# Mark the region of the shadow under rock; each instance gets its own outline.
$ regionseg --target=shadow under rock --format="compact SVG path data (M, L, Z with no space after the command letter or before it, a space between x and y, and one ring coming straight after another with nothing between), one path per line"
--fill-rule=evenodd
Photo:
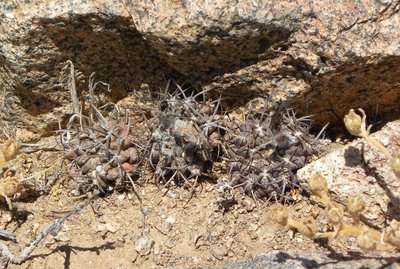
M382 261L382 266L378 267L373 268L385 268L398 261L400 259L397 257L384 257L366 256L361 253L357 252L352 252L347 255L341 253L333 252L325 256L325 257L330 259L330 261L321 262L317 262L315 259L302 257L296 257L284 252L280 252L276 254L277 261L280 263L284 263L289 260L293 260L300 261L302 266L308 269L315 268L322 268L328 265L332 265L337 264L341 262L360 261L365 260L370 260L372 259L378 261ZM351 268L352 265L349 266L344 268ZM358 268L362 268L365 266L361 265L362 266Z
M347 254L338 253L333 251L326 255L310 252L303 256L299 256L295 254L290 254L283 251L272 251L272 252L261 254L249 260L245 260L226 264L222 266L204 267L184 267L182 268L199 269L257 269L262 268L277 269L296 268L294 269L307 268L305 269L317 268L370 268L372 260L376 261L373 268L385 268L399 261L399 257L385 257L367 256L357 252L356 253L350 252ZM356 262L360 260L360 264Z

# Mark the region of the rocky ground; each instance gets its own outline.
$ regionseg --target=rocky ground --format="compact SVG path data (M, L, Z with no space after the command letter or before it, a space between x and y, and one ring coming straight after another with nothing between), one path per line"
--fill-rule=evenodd
M326 178L331 199L344 206L351 197L359 195L366 201L366 208L362 220L364 225L379 231L386 229L392 220L400 220L399 184L386 157L363 139L352 138L343 126L343 117L352 108L363 108L368 116L367 124L373 124L373 136L393 155L400 150L399 125L400 30L400 1L281 1L247 0L234 4L227 0L207 1L177 1L173 0L137 1L114 0L22 1L0 1L0 141L2 146L8 136L17 140L26 152L11 157L11 167L0 153L1 174L0 195L12 199L1 199L0 229L16 234L16 242L4 241L14 253L20 252L48 225L85 200L83 189L94 190L74 182L73 171L60 163L63 155L60 145L54 148L54 141L60 141L55 131L66 126L76 107L81 105L88 111L88 101L101 106L110 101L133 112L133 107L141 108L139 115L132 115L131 130L145 130L135 120L156 107L155 99L147 99L151 93L164 92L167 84L173 81L192 92L204 92L214 101L221 95L221 118L214 118L212 109L207 114L214 124L227 115L234 119L242 118L251 104L262 100L270 102L269 110L279 109L282 102L302 116L313 114L315 124L311 131L315 136L327 122L325 147L317 160L312 149L309 156L295 156L303 162L313 161L296 173L305 188L303 192L287 187L288 207L293 218L300 221L312 217L319 232L333 230L326 216L326 211L307 191L307 182L316 171ZM68 220L56 236L49 235L21 266L28 268L312 268L320 266L330 268L397 268L399 253L391 248L379 251L361 252L355 238L346 236L328 240L311 240L299 233L276 224L270 203L251 196L252 188L236 188L234 202L227 203L218 181L224 175L221 169L190 186L156 185L150 173L135 182L137 195L126 185L97 200ZM169 144L175 135L170 128L159 128L164 122L160 117L149 124L153 131L161 133ZM93 94L88 92L93 71L95 80L109 83L111 90L102 82ZM71 80L73 76L80 104L71 104ZM165 169L178 163L171 160L166 164L156 158L152 165ZM193 173L211 159L205 159L190 168ZM289 150L279 155L279 161L288 163ZM203 114L193 121L204 128L210 127L202 121ZM183 145L179 150L180 161L185 158ZM144 103L131 103L138 95ZM174 105L167 109L170 114L176 113ZM174 118L176 124L187 111ZM128 164L139 166L141 159ZM250 172L260 177L260 169ZM203 143L202 148L209 146L216 143ZM233 154L246 152L242 148ZM275 130L288 133L286 128ZM352 222L345 216L344 223ZM156 154L162 150L154 147ZM8 268L20 267L10 264Z
M362 253L357 246L354 238L335 239L328 243L323 241L315 242L300 234L281 227L274 222L269 205L238 194L238 203L227 212L222 212L218 202L219 193L212 184L204 183L191 200L191 191L178 188L160 189L154 186L138 187L138 192L144 204L141 204L133 193L116 193L104 199L99 199L68 221L63 227L57 236L45 239L29 259L20 266L11 265L7 268L289 268L313 268L320 265L332 268L359 268L363 266L377 268L383 267L396 261L399 256L395 251L383 252ZM68 189L63 189L59 194L40 197L32 201L15 203L17 212L12 221L8 212L2 211L2 227L13 232L17 235L17 243L7 243L14 252L20 252L43 229L57 217L61 216L79 202L75 198L68 196ZM323 210L304 197L297 203L290 206L291 212L300 219L312 215L323 215ZM321 227L327 224L321 217L318 222Z

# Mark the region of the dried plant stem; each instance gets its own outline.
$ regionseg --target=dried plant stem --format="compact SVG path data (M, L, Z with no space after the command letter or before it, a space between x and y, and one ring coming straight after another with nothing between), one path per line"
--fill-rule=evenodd
M16 264L20 264L27 260L29 256L33 251L46 236L50 234L55 235L59 232L61 228L63 223L75 214L79 212L97 197L97 195L92 195L94 196L88 198L84 202L77 206L63 217L59 219L57 219L50 225L41 232L30 244L30 245L23 250L20 255L16 256L12 254L8 247L4 244L0 242L0 256L1 254L3 264L11 263Z
M69 82L71 98L72 100L74 113L77 114L81 111L80 110L77 92L76 90L75 73L74 66L72 62L73 61L68 60L67 63L68 64L70 65L70 73Z
M356 226L343 223L342 223L339 232L338 230L338 235L347 235L356 237L360 236L363 232L363 229L360 225ZM366 228L363 228L369 230L370 234L372 240L380 242L382 235L380 232Z
M390 160L392 157L389 151L378 141L374 138L369 135L364 138L370 143L370 144L383 153L386 157L386 158Z

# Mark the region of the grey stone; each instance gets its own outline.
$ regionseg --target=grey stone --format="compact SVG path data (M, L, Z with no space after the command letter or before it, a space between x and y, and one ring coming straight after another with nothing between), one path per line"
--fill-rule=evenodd
M274 251L258 255L252 259L244 261L234 262L212 267L175 267L181 269L185 268L189 269L284 269L289 268L294 269L319 268L332 269L375 268L382 268L396 263L398 257L386 256L374 256L372 255L364 256L360 254L353 254L327 253L325 254L295 251Z
M21 127L29 127L31 131L54 129L58 119L70 111L68 92L60 86L59 74L67 59L73 61L80 75L79 89L86 89L89 75L96 71L96 78L111 84L112 93L99 92L115 102L124 97L133 89L139 89L141 84L148 83L154 90L164 86L167 78L176 77L188 81L188 86L221 91L244 102L258 95L269 95L273 101L286 100L303 112L317 114L316 120L324 124L328 121L336 122L355 104L372 113L378 105L379 112L398 112L400 48L399 5L397 1L344 2L320 1L283 1L247 0L236 3L222 0L212 1L135 0L53 1L38 0L34 1L0 1L0 86L9 93L7 117Z

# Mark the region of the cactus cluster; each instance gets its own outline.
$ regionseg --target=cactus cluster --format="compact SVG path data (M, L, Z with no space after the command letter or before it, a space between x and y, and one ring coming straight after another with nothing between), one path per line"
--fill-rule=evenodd
M71 161L69 165L69 172L75 180L76 185L75 190L80 194L85 194L93 188L98 189L103 192L111 190L113 186L124 186L126 182L130 182L138 170L139 160L139 151L134 142L135 138L129 133L129 124L104 117L94 105L91 109L94 113L93 117L83 118L84 123L75 121L70 121L66 130L62 132L62 140L65 150L65 158Z
M190 95L177 84L177 91L172 94L167 93L163 94L156 103L155 108L151 111L152 117L149 124L151 134L150 143L148 149L148 159L158 181L166 183L173 182L177 184L187 183L189 179L198 178L202 173L209 172L214 161L218 159L221 152L220 148L222 141L222 136L226 129L223 125L224 116L220 112L220 99L213 101L208 100L203 96L204 92Z
M227 133L225 146L228 163L228 171L231 184L233 188L237 188L248 194L258 198L265 197L276 200L283 201L287 190L291 188L299 188L296 175L296 171L311 161L314 157L318 155L318 137L314 137L310 132L310 117L297 118L294 112L282 106L273 113L266 114L265 109L250 112L245 118L244 122L231 122L230 127L232 131Z
M95 87L102 82L94 83L92 75L89 80L89 105L84 114L85 106L80 107L73 79L68 80L74 107L74 113L70 119L66 129L60 131L62 143L65 149L65 158L71 161L69 170L75 181L78 194L84 194L94 188L104 191L110 190L117 186L123 186L127 182L134 183L133 177L150 168L157 183L185 185L192 179L196 182L199 177L212 171L213 163L224 159L228 176L224 180L228 189L236 189L256 198L265 198L283 201L289 188L299 188L295 172L318 154L318 138L310 134L310 117L297 118L293 111L281 106L274 113L268 113L265 106L248 113L245 120L241 122L229 117L222 107L222 98L208 99L206 90L196 93L190 90L185 90L175 83L176 91L170 94L168 82L166 91L153 96L153 107L144 114L148 131L141 132L138 137L133 137L128 123L103 115L94 92ZM147 143L134 143L138 140L147 141ZM70 63L73 78L72 63Z
M100 106L98 98L94 95L94 90L99 83L106 84L101 82L94 83L92 74L89 79L88 111L84 114L85 106L83 105L79 106L77 94L73 80L70 77L71 97L73 101L74 111L67 124L66 129L59 129L61 143L64 149L64 155L65 159L69 160L68 169L69 173L74 180L74 191L76 195L88 195L89 192L96 191L106 193L116 188L125 188L127 183L134 184L133 178L137 176L141 160L140 156L144 152L143 147L138 146L138 138L133 136L130 129L130 121L120 119L119 117L105 116L101 113L109 107L113 107L115 111L119 111L119 107L112 103ZM70 62L72 71L74 66ZM72 72L71 77L74 76Z

